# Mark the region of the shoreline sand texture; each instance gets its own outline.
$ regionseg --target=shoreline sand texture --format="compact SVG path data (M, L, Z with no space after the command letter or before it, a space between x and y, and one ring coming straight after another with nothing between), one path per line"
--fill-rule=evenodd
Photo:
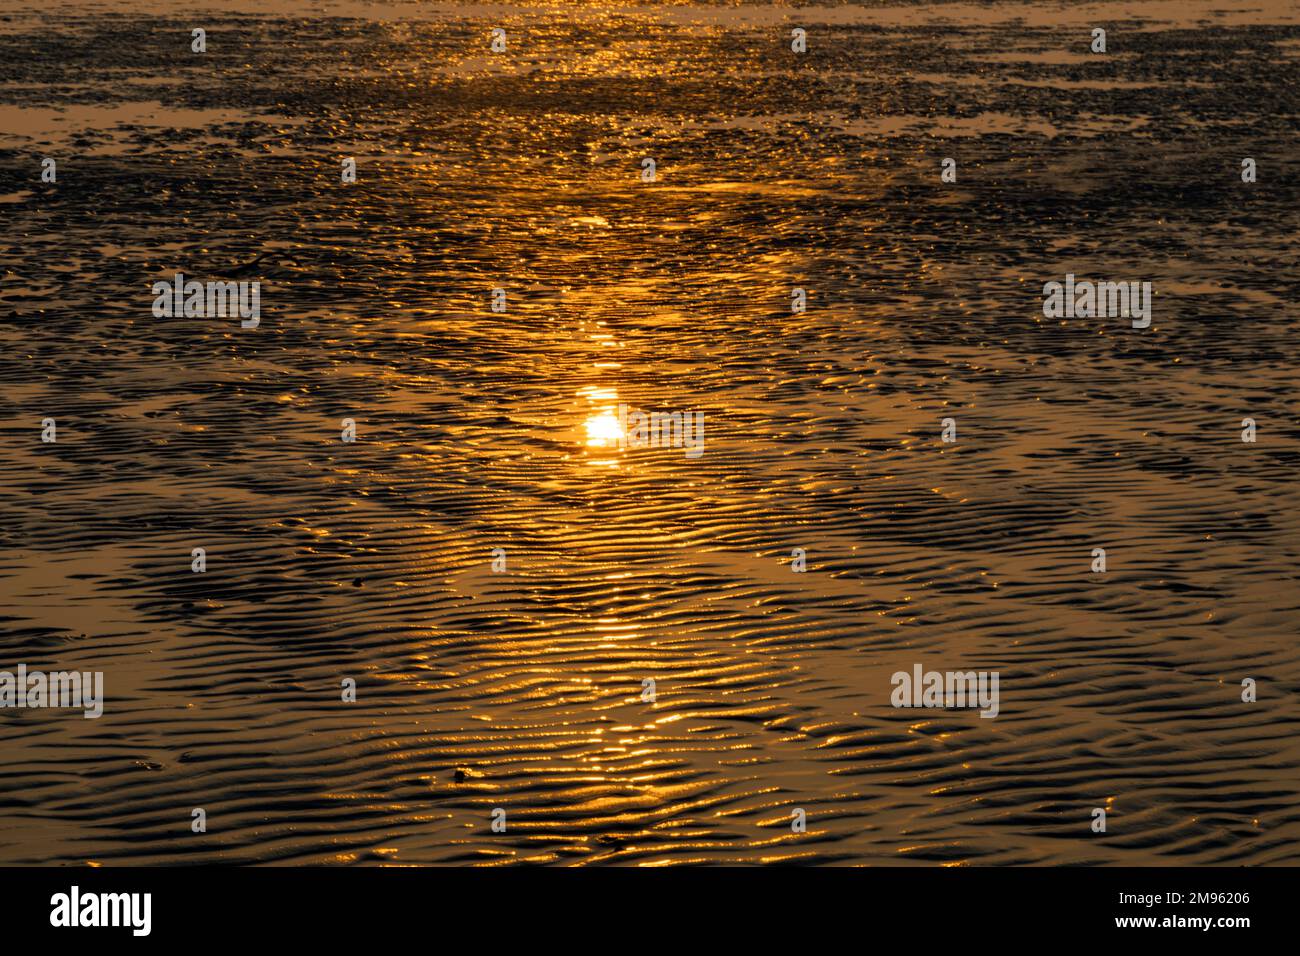
M1300 18L1293 4L947 4L834 8L221 4L193 17L153 4L57 2L39 11L0 9L0 548L0 669L104 672L104 715L0 709L0 862L8 864L345 863L1300 864L1299 425L1295 408ZM1000 673L998 716L890 707L891 674L914 668ZM1122 318L1044 318L1041 288L1068 275L1153 284L1152 325L1139 331ZM150 284L173 276L261 282L261 320L152 317ZM619 405L704 412L706 452L612 448L593 440ZM1088 54L1092 16L1105 16L1109 53ZM790 54L789 27L810 23L808 54ZM193 26L208 30L208 53L188 52ZM39 181L45 155L58 157L58 184ZM507 54L489 53L492 26L508 31ZM793 287L808 290L808 312L790 314ZM942 158L958 160L957 183L939 181ZM1258 161L1258 183L1241 182L1242 157ZM808 572L791 573L791 549L807 549ZM1090 832L1094 807L1108 809L1108 832ZM1258 680L1258 702L1241 702L1241 679ZM345 156L357 158L357 182L339 182ZM1107 549L1107 573L1090 572L1093 548ZM40 442L45 417L57 419L58 443ZM958 443L939 441L945 417L957 420ZM508 290L508 312L488 308L495 287Z

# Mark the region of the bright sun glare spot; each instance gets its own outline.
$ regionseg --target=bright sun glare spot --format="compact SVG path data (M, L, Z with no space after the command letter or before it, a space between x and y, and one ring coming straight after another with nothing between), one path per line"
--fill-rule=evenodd
M587 434L586 444L590 447L597 447L602 448L615 446L624 435L619 421L613 410L604 410L587 419L585 426Z

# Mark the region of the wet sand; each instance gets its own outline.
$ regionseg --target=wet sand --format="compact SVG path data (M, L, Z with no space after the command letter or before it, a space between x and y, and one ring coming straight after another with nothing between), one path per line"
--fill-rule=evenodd
M116 2L0 11L0 609L0 666L105 672L105 714L0 709L0 863L920 864L1300 864L1299 429L1295 407L1300 16L1291 4L920 5L861 8L592 7L231 3L194 16ZM263 282L260 328L225 319L152 317L150 283L176 274ZM1066 275L1153 283L1151 327L1112 318L1044 319L1041 286ZM890 675L924 668L1001 673L1001 714L892 708ZM705 412L706 452L610 448L594 438L619 405ZM1088 53L1090 26L1108 29L1107 55ZM809 29L809 53L790 54L790 27ZM508 53L489 53L490 27L507 29ZM208 53L188 52L192 27L208 29ZM341 157L357 157L358 182L340 184ZM58 184L39 182L45 155L58 157ZM808 289L808 312L790 314L791 288ZM957 158L958 182L939 182L941 158ZM1257 159L1259 182L1240 182L1244 156ZM57 444L39 440L44 417L58 420ZM957 419L957 444L939 441L944 417ZM1108 809L1107 833L1090 832L1094 807ZM1091 573L1093 548L1107 549L1108 573ZM207 572L190 572L192 548L207 549ZM496 286L508 289L507 313L488 308ZM1258 442L1241 442L1242 418L1258 421ZM639 181L643 157L657 159L657 181ZM341 419L357 421L357 442L340 442Z

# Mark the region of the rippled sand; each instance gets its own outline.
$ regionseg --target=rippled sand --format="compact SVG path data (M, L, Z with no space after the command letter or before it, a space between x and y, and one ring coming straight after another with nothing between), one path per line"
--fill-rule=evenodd
M0 429L0 668L104 670L107 701L99 721L66 711L0 710L0 862L582 863L1300 864L1299 427L1296 415L1299 15L1290 3L1073 6L964 4L863 8L401 6L232 4L201 18L119 3L5 11L0 22ZM150 282L178 271L197 279L261 279L263 321L152 318ZM923 667L1001 673L1001 716L890 707L891 673ZM1152 327L1115 319L1044 319L1041 284L1066 275L1154 283ZM706 413L706 453L602 447L600 426L619 405ZM1092 25L1108 28L1108 55L1087 52ZM789 53L790 27L809 29L809 53ZM39 183L43 155L58 156L58 185ZM341 157L358 157L358 183L339 183ZM509 52L489 54L490 27L507 29ZM192 27L208 29L208 54L188 52ZM1090 573L1092 548L1108 549L1109 573ZM789 313L794 286L808 289L809 312ZM945 156L960 163L955 186L938 182ZM939 442L942 418L958 420L958 444ZM1258 160L1259 183L1240 182L1243 156ZM1108 808L1108 833L1091 833L1093 807ZM190 573L191 548L207 548L208 571ZM1244 416L1260 423L1256 445L1239 440ZM58 444L40 443L44 417L58 420ZM508 313L488 309L495 286L508 289ZM356 419L358 442L340 442L341 419ZM643 157L657 159L657 182L639 181ZM1259 681L1258 702L1240 701L1244 677ZM807 810L807 834L791 832L791 809ZM808 550L808 573L791 572L794 547ZM208 833L190 832L194 807L207 810Z

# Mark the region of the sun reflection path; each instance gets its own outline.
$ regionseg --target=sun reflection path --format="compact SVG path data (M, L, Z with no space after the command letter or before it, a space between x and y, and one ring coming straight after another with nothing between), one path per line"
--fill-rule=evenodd
M625 436L618 418L613 409L604 409L589 417L584 424L587 435L586 443L588 447L597 448L617 447L619 443Z
M587 386L579 389L578 394L587 400L590 407L583 425L586 434L585 447L590 450L621 449L625 435L618 413L618 394L615 388L604 386ZM618 467L618 460L603 458L599 460L591 460L590 464Z

